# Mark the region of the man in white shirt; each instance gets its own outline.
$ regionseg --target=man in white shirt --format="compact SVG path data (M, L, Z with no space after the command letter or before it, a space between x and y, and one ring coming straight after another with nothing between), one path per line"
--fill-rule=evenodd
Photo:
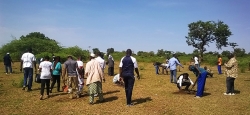
M195 56L194 58L194 62L195 66L199 68L199 60L198 56Z
M36 65L36 59L34 55L32 54L32 50L30 47L27 52L22 55L21 59L20 68L21 73L23 69L24 73L24 78L23 89L24 91L27 85L27 79L29 79L28 84L28 90L26 91L31 91L32 89L31 90L33 78L33 65L35 69L35 73L37 72Z
M94 58L99 62L103 72L104 74L105 65L105 61L102 57L101 59L101 52L97 52L96 55L98 57Z
M185 89L185 91L188 91L189 86L194 84L192 80L189 78L189 74L188 73L184 73L182 74L178 77L177 84L178 89L179 89L180 91L182 86L186 86Z

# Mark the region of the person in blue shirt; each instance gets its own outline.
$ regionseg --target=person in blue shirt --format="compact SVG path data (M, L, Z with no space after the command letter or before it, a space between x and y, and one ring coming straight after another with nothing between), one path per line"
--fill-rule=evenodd
M173 83L177 83L176 75L177 73L177 66L179 65L183 68L184 68L177 59L175 54L173 54L173 56L170 60L169 58L168 68L170 68L170 82Z
M62 68L60 60L60 57L58 56L56 56L54 62L52 64L53 68L52 77L52 83L50 89L51 87L50 92L51 94L52 92L52 90L56 82L57 82L57 91L60 92L60 76L62 72Z
M197 81L197 92L195 97L197 98L201 98L203 95L204 90L205 86L206 78L208 73L207 72L204 68L201 68L194 65L190 65L189 68L190 72L191 71L196 75L197 79L194 84L194 86Z

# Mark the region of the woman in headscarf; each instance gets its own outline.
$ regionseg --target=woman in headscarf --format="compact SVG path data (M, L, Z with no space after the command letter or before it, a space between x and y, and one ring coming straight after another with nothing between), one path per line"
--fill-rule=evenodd
M52 62L53 67L52 78L52 82L51 86L50 93L52 93L52 90L56 82L57 82L57 91L60 92L60 79L62 71L62 65L61 67L60 57L58 56L56 56L53 63Z

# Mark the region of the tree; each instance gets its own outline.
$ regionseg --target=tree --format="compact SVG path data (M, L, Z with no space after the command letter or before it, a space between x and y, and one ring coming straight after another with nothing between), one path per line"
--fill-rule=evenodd
M243 57L246 53L245 49L243 48L235 48L234 51L235 56L239 57Z
M228 56L231 52L227 50L226 51L222 51L221 55L222 53L222 56Z
M95 55L97 52L100 52L98 48L93 48L92 50Z
M209 46L210 43L214 43L215 41L217 49L222 49L222 47L225 47L229 45L228 39L232 34L227 24L223 24L225 23L221 21L216 22L212 21L202 22L204 21L196 21L198 22L193 22L188 25L189 29L188 36L186 36L186 42L188 45L189 46L193 46L193 47L198 49L200 54L201 58L203 58L203 54L206 50L205 46Z
M107 51L107 55L112 54L110 53L114 53L114 48L108 48Z
M60 46L58 42L54 40L47 37L45 37L45 35L39 32L32 32L25 36L22 35L20 38L21 39L13 39L11 42L6 44L1 47L0 51L0 55L4 55L6 52L10 52L13 59L14 60L20 60L21 55L29 48L32 48L33 50L33 54L39 54L45 52L52 54L61 50L62 47Z

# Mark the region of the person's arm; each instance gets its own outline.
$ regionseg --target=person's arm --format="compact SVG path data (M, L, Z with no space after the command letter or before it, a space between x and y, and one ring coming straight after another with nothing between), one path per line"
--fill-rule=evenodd
M179 86L181 87L182 86L183 76L182 74L179 78Z
M138 81L140 78L140 73L139 75L138 65L136 59L134 58L135 59L134 62L135 71L137 75Z
M236 62L230 59L227 64L226 62L224 65L229 68L233 67L235 63Z
M36 59L34 55L32 59L34 66L35 70L35 74L37 72L36 61Z
M64 65L62 72L62 78L65 82L65 77L66 73L67 65L65 62Z
M22 73L23 65L23 60L21 60L20 65L20 70Z
M119 72L120 78L124 79L123 78L122 74L122 70L123 62L122 64L123 59L124 58L122 58L119 65Z
M41 73L42 69L42 64L44 63L40 63L38 69L39 67L39 73Z
M188 77L191 84L192 86L194 84L192 80L191 81L190 77Z
M179 64L181 63L176 59L176 63L182 67L183 68L185 68L181 65L183 64Z

